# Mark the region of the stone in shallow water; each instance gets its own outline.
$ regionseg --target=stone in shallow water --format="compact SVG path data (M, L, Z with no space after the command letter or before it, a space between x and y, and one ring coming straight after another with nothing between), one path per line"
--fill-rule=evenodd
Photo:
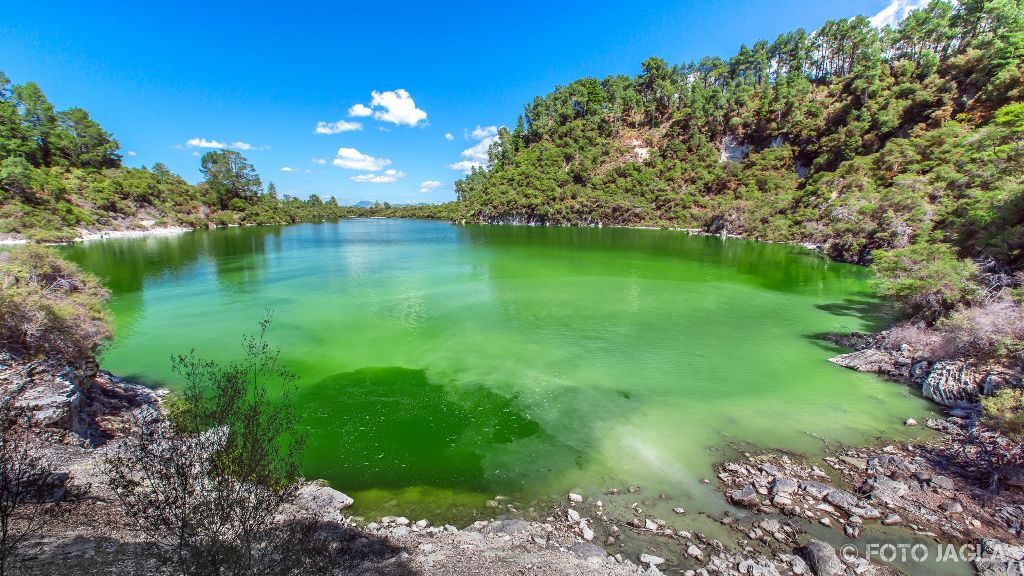
M744 487L730 492L729 497L730 501L734 504L751 508L759 506L760 502L758 498L757 493L752 486L748 485Z
M796 551L799 555L805 559L813 572L817 576L840 576L846 573L846 569L844 565L840 560L836 551L832 546L825 542L815 539L811 539L807 544Z
M665 562L665 559L651 554L644 553L639 555L639 559L641 563L648 564L652 566L660 565Z

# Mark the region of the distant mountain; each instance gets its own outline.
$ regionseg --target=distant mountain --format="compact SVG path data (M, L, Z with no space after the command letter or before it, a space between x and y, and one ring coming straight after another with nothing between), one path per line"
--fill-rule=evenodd
M373 207L376 202L363 200L355 203L352 206L359 208L366 208Z

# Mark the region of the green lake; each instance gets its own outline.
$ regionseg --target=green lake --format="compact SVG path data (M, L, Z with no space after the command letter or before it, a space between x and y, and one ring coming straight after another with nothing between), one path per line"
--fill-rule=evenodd
M485 502L500 494L524 507L563 496L570 488L596 494L607 487L640 484L646 492L669 494L666 505L713 513L725 507L714 488L699 481L714 476L713 464L744 447L780 448L815 456L829 443L859 444L923 433L902 427L904 418L926 418L932 407L905 387L831 365L826 359L839 351L818 336L827 331L870 329L886 321L890 308L871 299L865 269L832 262L799 247L695 236L675 231L450 225L442 222L384 219L357 219L286 227L236 228L83 243L64 248L66 255L103 279L112 290L116 340L102 358L103 367L117 374L174 388L178 383L169 370L169 355L195 349L200 356L224 360L240 356L240 334L254 330L265 309L275 311L270 336L300 380L298 406L310 435L305 466L307 478L324 478L357 500L353 512L371 518L389 513L456 523L486 512Z

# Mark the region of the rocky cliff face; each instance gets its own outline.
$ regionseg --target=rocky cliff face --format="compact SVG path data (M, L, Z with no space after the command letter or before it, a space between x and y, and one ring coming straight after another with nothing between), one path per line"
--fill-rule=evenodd
M15 356L6 352L0 352L0 398L28 411L38 426L74 433L95 446L110 438L118 415L138 406L158 401L158 394L143 387L128 383L106 372L98 370L94 363L81 367L72 366L55 360L40 360Z
M864 346L853 352L830 358L830 362L859 371L878 373L898 381L907 382L917 386L923 396L945 406L954 407L963 407L976 404L981 396L991 394L1005 386L1022 386L1022 375L1001 365L958 359L931 361L915 357L912 351L905 348L895 350L882 345L883 338L869 339L855 339L850 342Z

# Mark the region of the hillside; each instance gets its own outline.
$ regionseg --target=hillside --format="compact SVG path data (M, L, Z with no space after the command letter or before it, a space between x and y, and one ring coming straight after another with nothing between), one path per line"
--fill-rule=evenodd
M368 215L431 217L449 217L450 205L402 207L385 204L356 207L340 206L334 197L311 195L307 200L278 194L273 183L264 184L251 164L238 152L223 150L209 151L200 159L205 181L193 186L159 162L152 167L131 168L123 166L119 143L80 107L57 111L36 83L14 84L0 71L0 238L24 238L40 241L67 241L90 231L139 230L163 226L196 227L259 224L279 224Z
M911 14L896 28L877 29L864 17L831 21L812 33L801 29L741 48L729 61L714 56L674 67L655 57L644 61L640 75L579 79L529 103L514 129L503 128L490 150L490 166L475 170L455 186L466 221L680 227L774 241L822 244L832 258L866 263L874 249L903 247L916 241L951 243L964 256L987 256L1017 269L1024 261L1024 4L1020 0L951 2L936 0Z

